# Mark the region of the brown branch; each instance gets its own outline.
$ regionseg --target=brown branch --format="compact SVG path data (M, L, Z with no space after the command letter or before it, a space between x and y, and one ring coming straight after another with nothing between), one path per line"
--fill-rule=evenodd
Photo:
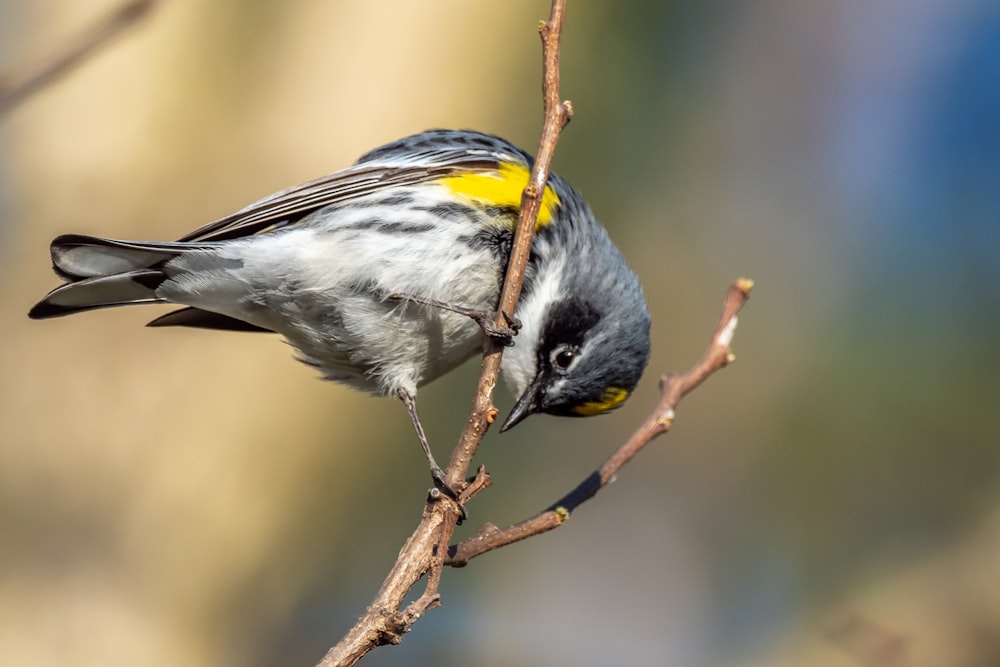
M353 665L366 653L380 645L400 643L402 637L423 614L440 604L438 588L446 556L446 550L459 517L459 508L434 489L431 493L418 526L401 550L395 564L365 613L337 645L331 648L317 666ZM506 326L505 313L513 315L520 293L541 201L558 137L572 114L571 106L559 98L559 44L566 0L552 0L550 18L539 26L543 50L543 77L544 121L540 145L528 184L523 193L519 219L496 318L497 327ZM481 468L473 482L467 484L465 478L483 436L498 413L492 402L503 348L487 337L484 341L484 355L472 411L451 457L446 473L449 486L462 489L460 501L464 502L489 485L489 478ZM397 611L411 589L423 575L427 577L424 592L403 611Z
M35 93L54 82L103 48L115 38L147 16L160 0L132 0L115 9L61 49L29 67L19 74L0 77L0 115L5 114Z
M559 84L559 43L566 0L553 0L550 18L539 26L543 47L543 82L544 120L540 144L529 182L522 195L520 214L495 324L499 328L507 325L504 314L513 314L521 291L535 227L556 144L560 133L572 116L572 104L560 100ZM453 451L447 472L448 484L457 485L462 483L486 430L497 414L492 399L498 376L503 347L486 338L478 391L471 416Z
M458 567L466 565L469 560L484 553L556 528L564 523L578 506L591 498L614 478L623 466L651 441L669 430L673 424L675 409L682 398L699 386L711 375L734 360L730 347L737 322L738 313L749 297L753 284L749 279L740 279L729 288L720 318L707 349L700 361L685 375L667 374L661 378L661 399L653 411L627 441L618 448L604 464L565 496L535 516L504 529L487 523L472 537L450 547L445 564Z

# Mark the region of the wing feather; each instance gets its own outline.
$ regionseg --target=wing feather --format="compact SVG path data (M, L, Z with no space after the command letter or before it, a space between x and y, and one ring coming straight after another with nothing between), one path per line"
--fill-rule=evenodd
M402 164L398 166L360 163L350 168L281 191L256 202L235 213L207 224L181 238L179 242L212 242L248 236L290 224L321 208L347 200L402 186L418 184L453 174L459 171L495 169L499 163L479 155L469 155L465 160L457 159L441 164Z

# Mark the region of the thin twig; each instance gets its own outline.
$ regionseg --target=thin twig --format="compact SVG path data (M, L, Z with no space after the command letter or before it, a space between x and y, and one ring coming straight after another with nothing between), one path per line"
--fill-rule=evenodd
M544 120L540 144L529 182L522 195L519 221L517 226L495 324L499 328L507 325L503 313L513 314L521 291L535 227L556 144L560 133L572 116L572 104L560 100L559 44L566 0L553 0L549 21L540 23L539 30L543 45L543 82ZM488 337L484 342L484 354L480 375L479 388L470 417L456 447L453 451L447 472L448 483L455 485L462 483L488 426L495 419L496 411L492 399L498 376L503 347Z
M317 667L352 666L366 653L380 645L400 643L402 637L423 614L440 604L438 588L446 556L446 550L459 517L457 505L432 492L418 526L401 550L395 564L365 613L339 643L330 649ZM540 25L543 50L543 88L545 116L540 145L530 179L522 196L520 215L496 320L497 327L507 326L503 313L513 314L520 293L541 201L559 134L570 118L573 109L559 99L559 43L566 0L553 0L549 20ZM460 501L464 502L491 484L483 469L470 484L465 479L481 439L498 413L492 402L503 348L486 337L480 375L472 411L451 457L446 476L449 486L462 489ZM410 590L423 575L427 577L424 592L401 612L397 611Z
M591 498L614 478L623 466L653 439L669 430L673 423L676 407L682 398L700 385L712 374L734 360L730 346L736 326L738 313L748 299L754 283L747 279L740 279L729 288L720 318L712 335L711 342L700 361L685 375L666 374L661 380L661 399L653 411L629 439L617 449L605 463L569 493L535 516L502 530L489 523L480 528L476 535L450 547L446 565L460 567L466 565L470 559L501 547L556 528L563 524L577 507Z
M103 48L115 38L147 16L160 0L130 0L111 12L61 49L17 74L0 77L0 115L5 114L35 93L54 82Z

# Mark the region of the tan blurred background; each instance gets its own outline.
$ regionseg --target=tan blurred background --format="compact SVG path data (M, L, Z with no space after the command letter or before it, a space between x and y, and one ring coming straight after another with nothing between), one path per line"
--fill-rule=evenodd
M987 0L658 1L570 3L564 43L563 90L578 112L557 150L556 169L583 191L643 280L654 317L654 355L648 375L628 406L610 416L578 422L537 416L507 435L490 434L480 455L497 484L470 507L473 521L511 522L547 505L595 467L653 404L660 372L685 369L701 351L728 282L745 274L759 283L736 338L737 363L683 403L677 426L559 531L445 573L443 608L428 614L400 647L380 649L365 664L984 666L1000 664L1000 461L997 429L1000 217L1000 12ZM57 281L48 268L47 241L60 232L167 240L285 186L343 167L375 145L430 127L475 127L534 148L540 124L538 20L547 15L547 2L371 2L163 0L157 12L70 75L0 119L0 313L0 665L312 665L364 609L419 513L427 474L401 405L320 383L276 337L141 328L157 309L106 311L59 321L29 322L24 313ZM0 1L0 72L14 71L69 40L115 2ZM420 393L425 426L442 457L463 424L476 369L472 365Z

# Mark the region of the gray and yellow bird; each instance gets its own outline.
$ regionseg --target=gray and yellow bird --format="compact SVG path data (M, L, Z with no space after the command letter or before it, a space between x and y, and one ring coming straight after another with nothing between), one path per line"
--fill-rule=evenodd
M416 416L416 389L453 369L481 350L482 330L466 313L495 312L508 260L522 192L534 158L501 138L472 131L430 130L373 149L349 168L277 193L172 242L125 241L64 234L50 244L54 269L64 281L29 312L32 319L50 318L98 308L147 303L170 303L185 306L151 321L148 325L281 333L297 350L301 361L318 369L324 377L380 396L397 395L406 405L438 486L450 493ZM522 325L514 345L503 355L502 373L518 400L500 429L505 431L532 413L578 416L596 415L620 406L636 385L648 361L650 319L638 280L578 192L559 176L552 175L544 192L517 316Z

